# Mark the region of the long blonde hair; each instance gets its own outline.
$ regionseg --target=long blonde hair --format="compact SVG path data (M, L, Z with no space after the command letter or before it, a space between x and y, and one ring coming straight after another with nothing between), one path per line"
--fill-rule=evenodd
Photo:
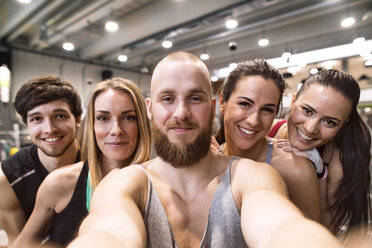
M84 161L88 160L92 189L94 190L102 178L100 167L99 165L102 152L99 148L96 141L94 129L94 104L98 95L110 89L116 90L128 94L135 108L139 130L138 135L138 142L131 163L142 163L146 161L150 158L151 138L151 132L149 118L148 120L144 98L140 90L136 84L129 80L117 77L106 81L100 82L92 93L89 102L86 115L83 121L78 135L79 137L81 149L81 159Z

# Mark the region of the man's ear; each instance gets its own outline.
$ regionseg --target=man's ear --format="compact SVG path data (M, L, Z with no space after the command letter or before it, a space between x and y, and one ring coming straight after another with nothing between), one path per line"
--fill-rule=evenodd
M76 125L78 129L81 125L81 116L79 116L76 120Z
M220 93L219 97L220 101L220 114L223 115L225 110L225 102L223 97L223 93Z
M150 98L146 98L146 103L147 115L150 121L151 119L152 121L152 117L151 104L151 100Z

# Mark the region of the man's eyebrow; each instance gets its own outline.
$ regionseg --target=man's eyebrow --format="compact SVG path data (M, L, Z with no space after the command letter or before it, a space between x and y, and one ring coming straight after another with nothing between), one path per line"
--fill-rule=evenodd
M192 89L188 92L193 93L198 93L207 94L207 92L202 88L196 88ZM174 93L176 92L176 90L168 88L166 88L158 92L161 94L165 94Z
M193 89L189 92L194 93L198 93L207 94L207 92L202 88L197 88Z
M55 113L61 112L66 113L70 112L69 111L63 108L56 108L55 110L54 108L52 112ZM34 112L30 111L32 112L28 111L31 112L27 114L28 117L40 114L42 113L39 111Z

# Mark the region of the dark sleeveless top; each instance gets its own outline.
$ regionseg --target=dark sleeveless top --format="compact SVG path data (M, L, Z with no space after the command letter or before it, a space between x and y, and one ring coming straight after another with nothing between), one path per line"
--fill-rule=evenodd
M41 163L38 156L37 150L37 146L34 144L23 148L18 152L12 156L5 160L1 162L1 166L4 174L12 187L19 201L21 206L25 213L28 220L33 210L35 203L36 196L38 189L42 182L49 173Z
M46 169L42 164L38 156L37 146L33 144L20 149L17 153L5 160L1 162L1 166L4 174L8 180L14 191L26 215L26 220L29 218L33 210L35 204L36 196L38 189L42 182L46 177L49 173ZM80 161L80 155L78 151L76 158L76 162Z
M200 248L242 248L247 247L241 229L241 217L232 194L231 183L231 164L239 157L232 157L232 158L220 183L217 188L210 207L207 224L200 246ZM178 247L170 224L168 221L166 213L158 195L152 184L150 175L144 168L140 166L146 173L148 177L148 195L145 213L143 217L146 229L146 247L151 248L174 248Z
M66 207L59 214L55 214L52 227L50 241L66 246L76 235L79 227L83 219L87 216L88 212L86 208L86 186L88 174L89 167L87 162L85 162L78 178L76 186L74 192L70 201Z

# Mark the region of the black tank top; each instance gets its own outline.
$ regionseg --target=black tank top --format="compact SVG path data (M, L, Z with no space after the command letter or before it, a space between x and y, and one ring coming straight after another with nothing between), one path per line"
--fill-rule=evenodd
M89 163L85 162L79 176L74 192L70 201L66 207L59 213L54 216L53 224L51 234L50 241L66 246L76 235L79 227L82 221L86 216L88 212L86 208L86 186L88 174L88 164Z
M37 149L37 145L31 145L21 149L21 150L9 158L1 162L1 165L3 172L8 180L14 191L26 215L27 220L32 212L34 207L37 191L42 182L49 173L41 163L38 156Z

